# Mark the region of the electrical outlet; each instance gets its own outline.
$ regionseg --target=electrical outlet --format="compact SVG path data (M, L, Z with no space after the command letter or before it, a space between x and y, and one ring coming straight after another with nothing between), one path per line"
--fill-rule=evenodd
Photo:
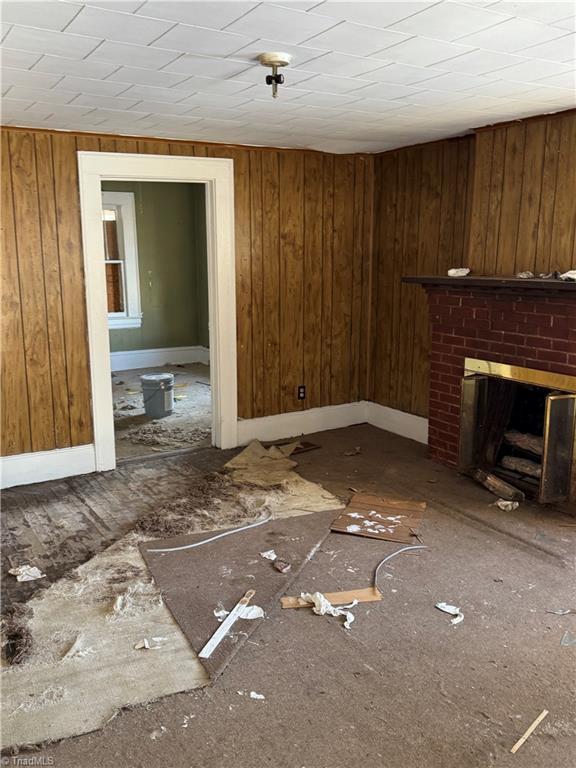
M299 385L297 389L297 396L298 400L305 400L306 396L306 389L305 385Z

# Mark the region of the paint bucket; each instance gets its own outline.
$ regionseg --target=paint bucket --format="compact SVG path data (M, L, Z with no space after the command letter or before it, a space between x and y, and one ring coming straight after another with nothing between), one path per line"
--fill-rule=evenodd
M174 375L170 373L159 373L155 374L144 374L140 376L145 410L146 415L154 419L162 418L171 414L174 409L174 400L173 396L174 382Z

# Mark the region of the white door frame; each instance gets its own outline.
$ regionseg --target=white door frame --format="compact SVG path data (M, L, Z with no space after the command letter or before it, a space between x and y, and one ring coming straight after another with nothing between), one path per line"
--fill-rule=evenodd
M212 389L212 443L221 448L235 447L238 443L237 408L235 261L234 246L234 194L233 161L229 159L196 157L92 152L80 151L78 155L79 181L92 393L92 409L96 471L112 470L116 465L108 321L103 232L101 218L101 181L185 182L205 184L207 236L209 302L210 373Z

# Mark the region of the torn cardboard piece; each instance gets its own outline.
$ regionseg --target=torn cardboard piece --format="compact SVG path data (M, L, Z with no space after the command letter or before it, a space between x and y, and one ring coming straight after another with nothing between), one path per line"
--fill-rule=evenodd
M332 523L331 530L336 532L352 534L377 539L402 543L410 543L417 537L417 529L420 524L426 508L426 503L418 501L393 499L358 493L353 495L344 512Z

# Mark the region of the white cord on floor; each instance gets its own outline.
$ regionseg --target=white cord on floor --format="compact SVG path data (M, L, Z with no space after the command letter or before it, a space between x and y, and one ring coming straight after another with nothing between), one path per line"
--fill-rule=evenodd
M409 551L417 550L428 549L428 547L423 545L410 545L412 546L407 546L395 551L386 557L380 562L375 571L374 576L374 582L373 584L376 589L378 589L377 580L378 574L381 567L388 561L397 555L404 552Z
M166 553L191 549L227 536L247 530L261 525L267 522L271 519L271 515L268 515L267 517L254 523L238 528L218 534L210 538L194 543L177 547L158 549L150 549L146 552L155 553Z

